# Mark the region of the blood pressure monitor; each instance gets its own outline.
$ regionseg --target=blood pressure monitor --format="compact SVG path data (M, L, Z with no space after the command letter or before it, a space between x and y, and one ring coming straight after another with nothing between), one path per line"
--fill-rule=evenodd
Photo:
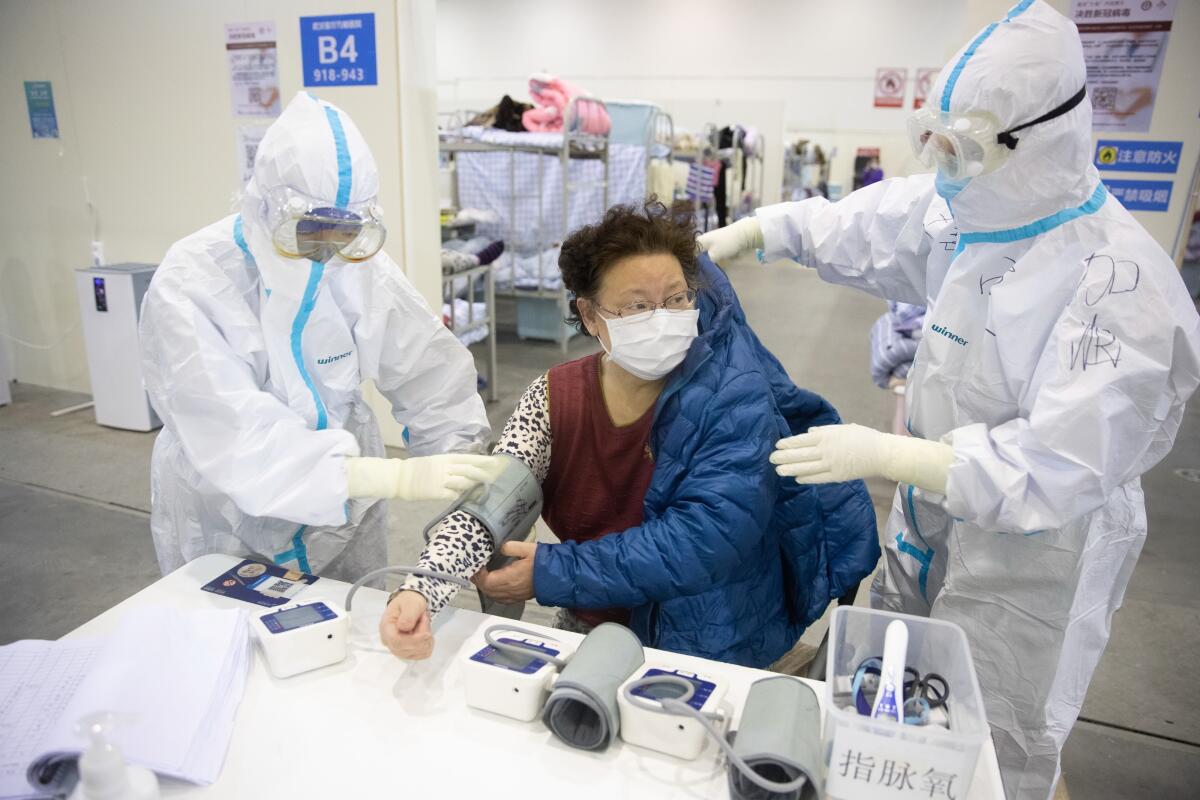
M681 698L685 691L677 682L656 684L651 682L634 687L629 693L643 703L636 702L627 697L626 687L633 683L666 676L683 679L694 685L694 692L686 703L701 714L715 716L727 688L716 679L683 670L648 665L630 676L616 693L620 715L620 737L627 743L690 760L699 756L708 735L700 722L693 717L663 713L656 701Z
M504 644L517 646L530 652L527 656L487 644L469 656L464 665L464 677L466 701L469 706L522 721L532 721L539 715L549 694L552 682L558 674L558 668L545 658L564 659L571 655L575 648L561 642L510 632L496 640Z
M310 601L290 604L259 615L252 626L261 646L272 674L280 679L340 662L346 658L349 633L349 615L330 601Z

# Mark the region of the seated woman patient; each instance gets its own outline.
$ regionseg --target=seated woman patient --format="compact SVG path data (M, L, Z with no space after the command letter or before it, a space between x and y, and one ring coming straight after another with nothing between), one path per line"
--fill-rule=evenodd
M543 486L543 519L562 543L508 542L501 551L518 559L495 572L481 571L492 555L492 537L474 518L457 511L438 524L419 563L423 567L471 577L493 599L510 603L532 598L559 609L558 627L584 632L607 620L629 625L645 645L753 667L770 666L792 647L808 624L873 570L879 555L873 508L862 482L809 487L778 477L768 459L778 439L839 418L822 398L794 386L749 328L731 285L717 266L698 256L693 218L652 201L642 207L614 206L598 224L579 229L564 242L559 260L564 283L573 296L570 320L598 339L603 352L554 367L527 387L495 450L523 460ZM433 645L429 618L446 604L456 589L445 581L411 576L390 601L380 625L382 641L400 658L427 658Z

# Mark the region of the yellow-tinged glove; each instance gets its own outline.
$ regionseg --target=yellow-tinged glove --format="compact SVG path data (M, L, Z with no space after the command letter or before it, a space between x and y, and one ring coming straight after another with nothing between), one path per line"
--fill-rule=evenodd
M348 497L394 498L407 501L420 500L452 500L478 485L493 481L503 469L504 463L502 457L460 453L445 454L404 459L352 457L346 458Z
M699 246L715 262L722 263L746 252L752 252L764 247L763 233L759 221L752 217L745 217L727 226L702 234L698 239Z
M879 476L945 495L949 467L955 461L953 448L943 443L885 433L856 424L841 424L811 428L807 433L779 440L770 459L779 475L793 477L801 484L814 484L836 482Z

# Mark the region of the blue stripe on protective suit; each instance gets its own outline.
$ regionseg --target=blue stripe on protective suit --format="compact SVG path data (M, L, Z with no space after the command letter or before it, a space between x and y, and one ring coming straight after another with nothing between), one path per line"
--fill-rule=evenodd
M898 551L903 554L913 557L921 565L918 577L919 587L923 598L928 602L927 589L927 581L933 555L933 549L922 550L911 543L904 541L903 532L899 532L895 539Z
M922 595L928 603L927 588L927 581L933 558L934 550L924 538L920 531L915 510L914 495L914 487L909 485L907 492L907 504L913 532L925 547L925 551L911 543L904 540L904 531L899 532L895 539L898 551L903 554L908 555L916 559L921 566L918 577L919 587Z
M325 110L335 141L338 169L338 187L335 203L338 208L344 208L348 206L351 194L352 174L351 160L346 138L340 119L336 110L327 106Z
M245 241L243 230L243 222L240 213L235 219L233 233L234 240L246 259L253 265L257 266L256 262ZM271 289L264 286L264 292L267 297L270 297Z
M1092 214L1100 209L1107 198L1107 190L1101 182L1086 202L1077 207L1060 211L1029 224L1015 228L998 231L972 232L960 232L957 243L955 254L960 253L967 245L981 243L1005 243L1018 241L1040 235L1080 217Z
M294 319L291 334L291 349L298 372L311 393L317 412L316 430L326 429L328 425L327 410L313 381L304 364L302 341L304 329L315 306L316 298L325 265L317 261L311 261L309 279L302 298L299 311ZM348 145L342 124L336 110L326 106L325 111L334 140L337 161L338 181L335 205L343 209L348 205L352 186L352 168ZM276 563L282 563L294 558L301 570L308 571L307 549L302 537L307 527L301 526L293 536L291 549L275 556Z
M317 431L327 428L327 410L304 364L302 345L303 330L313 310L320 281L324 271L324 263L312 260L309 279L301 303L300 309L294 320L291 335L291 348L298 371L312 395L317 411ZM334 140L338 169L337 206L343 208L348 204L352 186L351 162L345 134L337 110L327 106L325 110Z
M292 548L275 555L273 559L276 564L283 564L291 560L296 560L298 568L305 572L310 572L310 567L307 555L307 548L303 541L303 534L308 526L301 526L292 537ZM235 219L233 230L233 236L235 243L249 262L255 263L244 237L242 217L238 215ZM318 396L317 400L319 411L318 427L325 427L321 415L325 412ZM301 366L301 374L308 380L307 374ZM271 290L267 289L265 293L269 296ZM315 390L309 381L310 389Z
M301 377L312 395L317 412L316 430L324 430L327 426L327 413L326 408L304 364L302 346L303 330L315 305L316 296L325 264L312 260L309 279L301 303L299 311L294 319L291 334L291 348L294 360Z
M246 243L243 232L243 222L240 214L235 218L233 230L233 236L235 243L241 251L246 259L255 264L254 259Z
M941 98L941 112L950 112L950 102L953 91L961 74L970 58L975 54L978 49L991 35L999 25L1010 21L1024 12L1033 4L1034 0L1023 0L1011 9L1002 22L989 24L969 45L956 63L947 79Z
M308 526L301 526L292 537L292 548L274 556L274 563L281 565L291 560L296 560L298 569L306 573L311 571L307 555L307 548L303 540L303 534Z

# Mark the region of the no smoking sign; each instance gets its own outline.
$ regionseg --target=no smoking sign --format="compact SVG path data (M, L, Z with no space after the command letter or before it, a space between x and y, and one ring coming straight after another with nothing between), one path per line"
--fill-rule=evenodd
M901 108L903 104L907 80L907 68L878 68L876 72L874 106L878 108Z

